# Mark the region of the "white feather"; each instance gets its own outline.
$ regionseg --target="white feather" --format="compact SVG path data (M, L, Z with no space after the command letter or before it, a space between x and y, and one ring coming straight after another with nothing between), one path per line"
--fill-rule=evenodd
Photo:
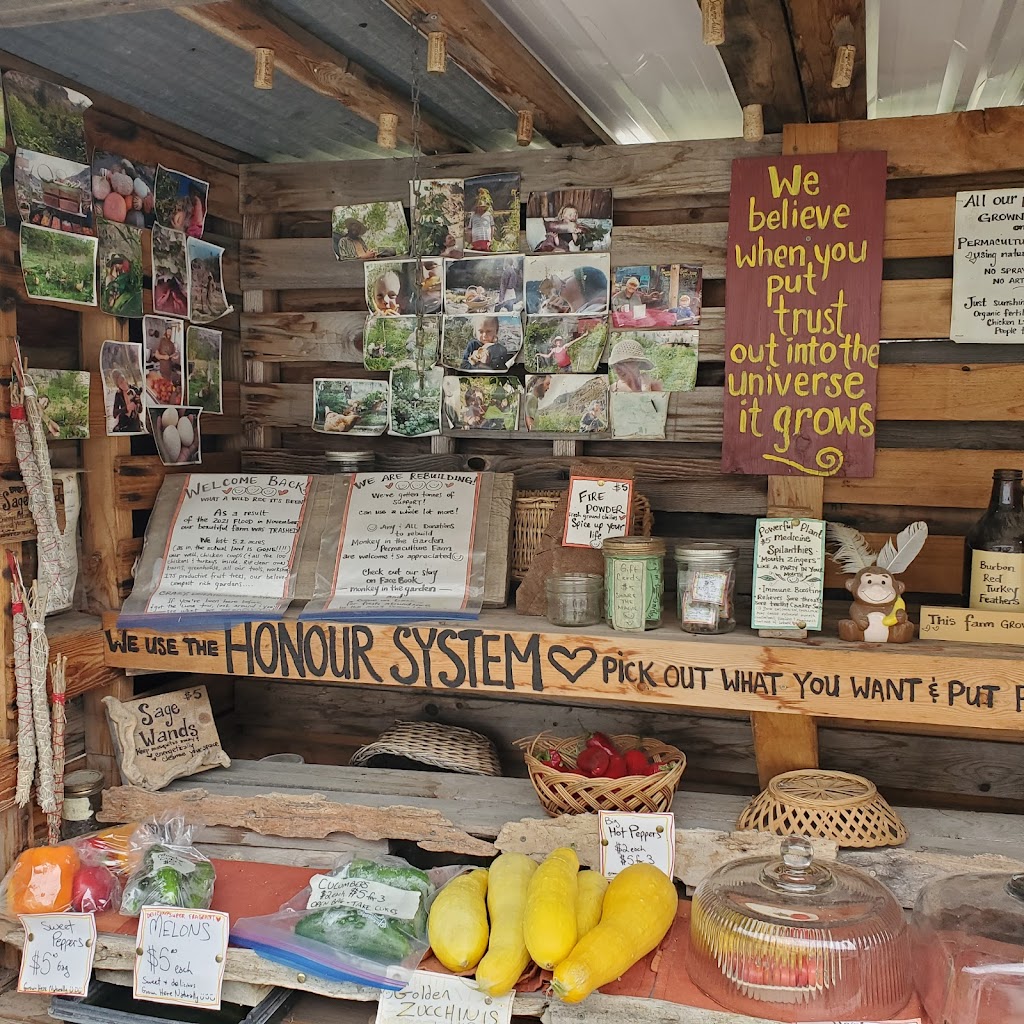
M906 570L920 552L928 536L928 528L926 522L918 521L911 524L897 535L895 547L891 540L887 540L877 559L878 567L897 575Z
M829 553L831 558L841 567L844 572L854 574L863 569L876 564L875 556L863 535L858 530L844 524L828 522L827 527L827 539L833 546Z

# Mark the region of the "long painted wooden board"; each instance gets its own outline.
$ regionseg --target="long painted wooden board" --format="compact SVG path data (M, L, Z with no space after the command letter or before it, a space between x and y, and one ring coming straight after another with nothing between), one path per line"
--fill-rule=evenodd
M107 665L144 670L209 673L298 681L566 701L811 715L819 717L1024 731L1024 664L1015 648L1003 648L979 658L977 648L926 641L888 647L843 644L826 636L805 641L764 641L745 630L719 638L688 638L670 626L639 637L598 627L584 635L504 612L491 612L472 624L380 625L285 621L244 623L233 628L179 634L117 628L114 615L105 620Z

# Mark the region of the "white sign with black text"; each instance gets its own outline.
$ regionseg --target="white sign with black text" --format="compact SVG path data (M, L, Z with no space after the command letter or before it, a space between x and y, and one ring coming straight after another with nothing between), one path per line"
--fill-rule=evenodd
M510 1024L515 991L500 997L485 996L472 981L461 977L441 975L423 971L415 971L407 985L400 991L381 991L375 1024L400 1024L412 1020L472 1024Z
M600 549L605 538L628 536L631 517L633 486L633 480L578 477L572 476L569 483L568 504L562 542L563 546Z
M599 869L606 878L612 879L625 868L636 863L653 864L672 878L674 871L676 830L673 813L626 813L599 811Z
M95 915L88 913L20 915L25 934L17 991L23 993L85 997L90 983L96 946Z

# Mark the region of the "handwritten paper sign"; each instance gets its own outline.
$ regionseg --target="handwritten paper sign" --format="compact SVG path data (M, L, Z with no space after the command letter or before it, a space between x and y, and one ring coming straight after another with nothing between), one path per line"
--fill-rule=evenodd
M155 907L143 907L138 924L133 987L134 998L154 1002L191 1005L216 1010L220 1007L229 929L229 915L223 912Z
M950 641L992 644L1024 645L1024 612L978 610L978 609L924 606L921 610L920 633L922 638Z
M414 918L420 907L421 894L417 891L405 890L372 880L317 874L310 879L310 893L306 906L306 910L347 907L389 918L407 920Z
M812 519L759 519L756 523L751 626L756 629L821 629L824 575L826 525L824 521Z
M733 161L727 256L726 373L722 470L727 473L864 477L873 475L886 164L883 151L824 155L747 159Z
M118 757L119 768L124 781L152 791L161 789L174 779L189 776L217 766L229 767L231 762L222 749L206 687L200 686L123 703L110 696L103 699Z
M601 873L610 880L631 864L642 863L655 865L672 878L674 871L676 831L673 813L634 814L599 811L599 865Z
M28 492L21 478L10 480L0 480L0 542L13 542L27 540L36 537L36 527L28 504ZM54 480L54 495L59 529L63 532L66 525L64 488L62 482Z
M311 482L309 476L192 474L187 477L176 509L157 586L144 611L153 614L168 614L231 611L272 614L286 609L291 593L293 564Z
M477 539L481 478L476 474L385 473L352 475L343 515L341 539L333 571L332 593L325 610L357 615L426 613L438 615L478 612L482 601L482 565L474 565L474 549ZM474 574L480 574L479 593L471 594Z
M74 996L85 996L89 987L96 947L95 915L87 913L67 913L63 914L22 915L20 919L25 931L25 942L23 947L17 991L23 993Z
M999 189L956 193L955 232L950 336L953 341L977 343L1004 343L1024 341L1024 189Z
M469 979L430 973L425 971L415 971L406 987L399 991L381 991L375 1024L403 1024L411 1019L466 1024L510 1024L515 991L500 997L485 996Z
M562 544L567 547L601 548L605 538L628 536L632 510L633 480L603 479L572 476L570 480L567 512Z

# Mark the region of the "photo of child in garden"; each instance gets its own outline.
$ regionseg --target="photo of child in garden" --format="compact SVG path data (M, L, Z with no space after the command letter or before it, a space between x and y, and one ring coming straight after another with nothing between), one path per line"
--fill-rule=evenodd
M406 255L409 251L409 230L401 202L393 201L335 207L332 212L332 237L335 256L339 261L357 259L380 259Z
M510 376L446 376L442 383L443 401L443 420L446 428L457 430L515 430L518 422L522 384L517 377Z
M528 251L540 253L547 252L559 252L608 251L611 246L612 214L612 191L608 189L568 189L530 194L527 202L526 221L526 234Z
M527 372L578 373L591 373L596 370L605 348L607 337L607 321L604 317L568 316L527 316L525 336L524 361Z
M202 238L206 218L209 183L158 165L155 184L155 215L157 223L195 238Z
M522 346L523 337L521 317L517 314L476 314L445 316L443 326L442 362L445 366L465 371L502 371L510 368Z
M520 177L518 173L496 173L466 179L464 183L465 223L465 250L468 255L519 251L520 193Z

